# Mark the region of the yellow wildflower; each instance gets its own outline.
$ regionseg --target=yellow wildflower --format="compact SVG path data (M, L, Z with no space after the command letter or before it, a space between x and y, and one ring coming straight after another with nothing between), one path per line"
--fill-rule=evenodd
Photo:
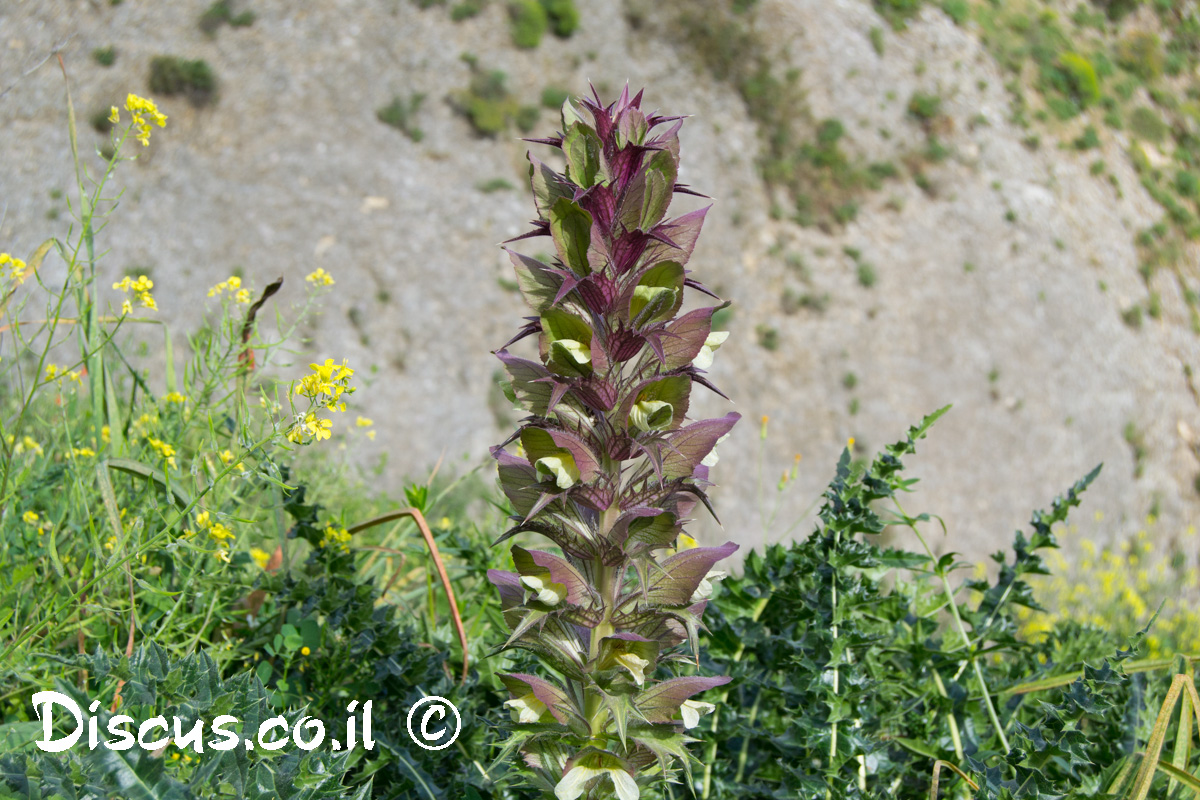
M230 563L231 560L228 549L221 548L217 550L215 556L220 560L225 563Z
M133 309L131 301L128 298L122 301L121 313L123 316L126 315L131 314Z
M53 363L51 363L46 365L45 372L45 380L48 382L53 381L60 376L63 372L62 368Z
M238 294L237 298L239 302L249 302L241 300L240 291L242 283L240 278L236 276L232 276L208 289L208 296L211 297L221 296L225 291ZM247 298L249 296L247 291Z
M103 444L110 444L111 432L110 428L108 425L104 425L101 429L101 439Z
M226 526L220 522L214 522L208 530L209 537L216 541L220 542L229 539L235 538L234 533Z
M26 271L27 267L26 263L20 259L14 257L7 253L0 253L0 266L7 266L10 277L18 283L23 283L27 275Z
M136 131L135 136L144 146L148 146L151 129L151 123L146 121L146 116L161 128L165 126L167 117L159 112L154 102L148 99L140 97L131 93L127 95L126 108L132 115L132 126Z
M256 547L251 549L250 554L251 558L257 565L260 569L265 569L270 559L270 554L259 548Z
M177 391L173 391L165 395L163 399L168 403L183 404L189 399Z
M87 447L78 448L72 447L72 453L74 457L95 457L95 451Z
M236 302L243 304L247 304L251 303L251 295L248 289L242 289L237 291L235 298Z
M331 275L322 268L318 268L313 272L306 276L306 282L315 287L334 285L335 282Z
M309 647L305 646L301 648L301 655L306 657L310 655L311 651Z
M349 548L349 543L352 537L344 527L337 527L330 525L325 528L323 536L319 543L319 547L334 547L343 552L348 552Z
M305 421L305 426L309 433L319 441L323 439L327 439L331 437L331 420L323 419L317 419L314 413L309 412Z
M14 455L19 455L27 452L31 452L37 455L42 455L44 451L41 445L30 436L25 435L20 442L16 444L13 450ZM9 442L12 443L12 438L10 437Z
M177 466L175 457L176 451L171 445L152 437L146 437L148 442L153 449L173 468Z
M40 519L39 515L35 512L31 510L27 510L22 517L23 521L30 525L34 525L38 523Z
M105 548L110 551L113 551L118 541L116 535L109 537L105 544Z

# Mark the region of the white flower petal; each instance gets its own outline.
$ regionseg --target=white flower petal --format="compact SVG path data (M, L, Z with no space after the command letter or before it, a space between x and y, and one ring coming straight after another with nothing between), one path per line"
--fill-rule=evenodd
M555 797L559 800L575 800L583 795L587 783L593 778L603 773L605 771L581 765L576 765L559 781L555 788Z
M620 800L638 800L640 795L639 788L636 782L625 770L615 769L607 770L613 782L617 795Z
M707 702L690 700L685 700L680 709L684 724L685 729L689 729L698 725L700 717L715 710L715 705Z

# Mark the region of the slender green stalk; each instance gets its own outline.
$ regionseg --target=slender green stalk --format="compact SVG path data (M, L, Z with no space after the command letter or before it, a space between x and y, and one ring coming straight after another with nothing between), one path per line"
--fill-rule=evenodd
M936 568L937 560L924 537L901 506L898 500L893 495L892 500L905 521L906 526L914 532L929 558L942 584L945 596L957 629L965 646L971 648L971 639L959 612L952 587L944 570ZM969 651L967 658L972 667L979 685L983 701L990 720L1006 753L1011 750L1005 731L1005 727L1000 721L991 698L986 679L975 655Z

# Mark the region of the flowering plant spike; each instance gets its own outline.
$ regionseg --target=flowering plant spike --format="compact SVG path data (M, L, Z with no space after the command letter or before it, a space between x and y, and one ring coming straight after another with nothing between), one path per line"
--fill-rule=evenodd
M513 725L508 754L520 750L536 786L557 799L639 797L639 788L690 771L687 730L714 707L693 697L729 679L679 674L671 668L699 660L697 640L714 565L738 546L698 547L681 529L700 503L710 506L705 491L717 443L729 433L739 414L692 422L686 415L695 383L717 391L704 375L726 334L711 331L715 305L680 314L685 287L716 297L690 276L686 267L708 208L666 219L674 194L697 194L678 182L680 118L645 114L626 86L617 102L604 107L597 96L563 104L561 135L532 141L562 150L565 174L529 155L531 180L538 216L526 237L550 236L555 254L549 264L509 250L523 297L534 312L518 335L497 353L508 373L505 391L528 415L514 434L494 451L502 489L514 508L515 524L499 541L530 531L551 540L561 554L511 546L516 572L491 571L511 633L503 648L532 650L549 670L549 675L505 674ZM537 336L538 360L519 357L506 348L529 336Z

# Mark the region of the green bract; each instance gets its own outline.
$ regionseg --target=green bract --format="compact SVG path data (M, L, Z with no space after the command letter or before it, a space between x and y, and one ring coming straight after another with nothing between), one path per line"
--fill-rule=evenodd
M556 255L550 264L510 251L522 295L535 314L514 341L537 336L537 361L499 350L508 374L505 393L529 415L507 444L494 449L502 488L511 503L516 524L501 539L530 531L543 535L562 553L511 548L516 572L490 571L512 632L504 647L529 649L543 661L546 676L505 675L513 723L508 752L520 749L532 784L558 800L611 797L634 800L644 788L690 770L686 731L715 706L690 698L728 679L689 675L679 667L698 658L697 634L711 588L706 580L715 563L737 549L735 544L669 553L705 492L717 442L729 433L739 415L691 422L686 416L694 383L713 388L703 374L725 334L712 332L712 307L678 316L687 285L708 293L685 270L707 209L664 219L674 194L691 192L677 182L680 118L644 114L627 90L607 108L592 98L563 108L563 134L537 142L562 149L567 168L563 175L530 156L530 178L538 216L532 236L550 236Z

